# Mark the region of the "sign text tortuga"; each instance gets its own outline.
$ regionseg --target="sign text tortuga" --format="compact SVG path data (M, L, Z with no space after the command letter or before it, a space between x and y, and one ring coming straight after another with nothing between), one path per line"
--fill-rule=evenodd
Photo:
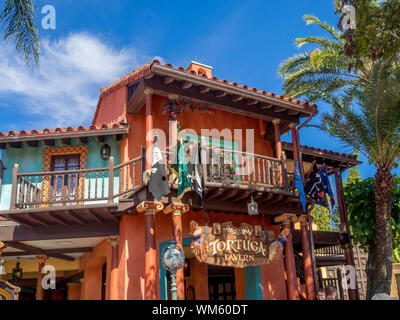
M260 225L253 226L246 223L241 223L240 227L235 227L232 222L218 223L214 223L212 228L205 226L199 226L196 221L191 221L190 225L193 236L191 247L193 253L199 261L212 265L228 266L240 268L264 264L274 262L282 252L282 248L279 242L275 241L275 236L272 230L268 232L268 241L266 241L266 236Z

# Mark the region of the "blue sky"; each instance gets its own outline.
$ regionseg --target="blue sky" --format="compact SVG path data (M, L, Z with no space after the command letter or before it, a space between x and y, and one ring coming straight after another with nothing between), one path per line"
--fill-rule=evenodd
M336 26L338 17L334 14L333 1L290 0L272 1L251 0L243 1L120 1L91 0L87 1L65 0L61 1L43 0L35 3L38 18L37 22L42 40L41 70L27 69L9 44L0 43L0 131L40 129L48 127L88 125L95 109L100 87L104 87L147 61L157 58L174 65L186 67L192 59L214 67L213 74L219 78L244 84L271 92L282 93L282 81L277 74L279 64L285 59L300 51L294 46L294 38L310 35L325 35L317 26L306 26L301 17L305 14L314 14L324 21ZM301 133L301 144L343 152L349 152L339 142L312 128L304 128ZM56 10L56 30L44 30L41 26L41 10L44 5L53 5ZM363 157L364 164L360 167L363 178L374 175L375 171ZM328 106L318 103L320 112L328 110ZM315 118L312 123L319 121Z

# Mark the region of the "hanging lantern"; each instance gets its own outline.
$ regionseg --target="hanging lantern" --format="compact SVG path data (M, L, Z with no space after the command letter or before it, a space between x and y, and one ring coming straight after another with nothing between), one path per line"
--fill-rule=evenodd
M100 151L101 157L104 161L105 160L109 159L111 151L111 148L106 144L104 144L101 149Z
M248 201L248 214L251 215L256 215L260 214L258 212L258 205L254 200L252 195L251 194L251 199L249 203Z
M12 281L15 283L19 283L22 279L23 271L21 267L20 269L20 266L19 257L18 260L16 263L16 267L12 269Z

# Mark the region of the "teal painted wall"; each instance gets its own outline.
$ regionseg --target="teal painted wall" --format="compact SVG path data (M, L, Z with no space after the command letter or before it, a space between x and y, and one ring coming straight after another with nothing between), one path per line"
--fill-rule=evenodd
M252 267L245 267L244 269L245 283L245 292L246 300L262 300L262 286L261 279L260 266L256 266Z
M11 191L12 173L14 164L18 163L20 172L24 173L35 172L41 172L43 167L43 153L44 149L49 147L39 142L39 146L35 148L23 145L20 149L8 148L2 151L1 158L6 169L3 172L3 184L1 189L0 202L0 210L8 210L10 206ZM111 149L111 154L114 158L114 163L119 164L119 142L114 140L112 136L106 136L104 143L96 141L94 137L89 137L87 145L87 162L86 167L87 169L108 167L108 160L103 160L100 156L100 149L103 144L108 144ZM114 186L115 193L118 189L118 177L116 173L114 181ZM81 145L76 139L72 139L71 146ZM58 139L54 147L63 146ZM108 182L106 179L104 189L108 191ZM92 189L94 184L92 178ZM87 193L87 186L84 191ZM85 184L88 185L88 179Z

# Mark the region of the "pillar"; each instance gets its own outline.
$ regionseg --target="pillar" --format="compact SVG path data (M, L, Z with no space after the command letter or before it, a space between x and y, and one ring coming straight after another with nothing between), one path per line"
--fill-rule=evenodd
M283 228L286 232L287 241L285 244L285 262L286 270L287 282L288 300L299 300L299 294L297 284L297 280L295 262L293 247L292 237L291 230L291 223L297 221L296 215L292 214L282 214L274 219L275 223L281 223Z
M66 284L67 288L67 300L80 300L81 287L81 283L77 283L79 282L75 283L68 283Z
M289 128L291 129L291 133L293 149L293 158L297 163L299 167L300 172L303 183L304 183L304 170L302 160L302 156L298 133L296 128L297 124L295 123L290 123ZM311 215L308 209L306 207L306 212L308 219L308 223L310 227L309 229L310 251L311 255L312 267L314 281L314 285L317 286L317 271L316 260L315 256L314 243L312 229L312 220ZM316 289L317 287L313 288Z
M154 90L150 88L147 88L143 91L145 92L146 100L146 141L145 145L146 149L146 164L145 168L146 170L150 170L152 165L152 145L154 141L154 138L152 133L153 127L152 105L152 95L154 94Z
M308 234L308 219L307 215L302 215L297 219L300 223L301 233L301 238L303 255L304 273L306 286L307 300L315 300L315 285L314 281L312 264L310 246Z
M337 171L335 171L335 179L337 196L340 216L340 220L341 224L345 226L346 231L348 240L348 243L342 246L344 250L345 254L346 265L351 266L355 268L354 258L353 253L351 241L351 237L348 222L345 204L344 199L343 186L341 178L341 174ZM358 284L356 272L354 272L356 288L354 289L349 288L348 290L349 300L359 300Z
M119 300L119 296L118 277L118 264L119 266L118 259L118 237L112 237L107 240L110 242L112 248L111 259L111 264L110 285L110 294L109 299L112 300Z
M183 232L182 225L182 220L181 215L189 210L189 206L185 204L179 203L172 203L165 208L164 211L165 214L172 214L172 228L173 240L176 241L177 245L183 248L182 241L182 236ZM178 300L185 300L184 272L183 267L182 269L177 270L176 274L177 292L177 296Z
M139 213L144 212L145 218L145 300L156 300L157 298L157 262L156 232L155 225L155 216L156 212L161 211L164 207L162 203L154 201L144 201L137 206L137 210Z
M46 259L47 261L47 256L43 255L39 255L35 257L39 260L38 267L38 274L36 288L36 300L43 300L44 293L44 289L42 285L42 283L43 275L42 270L45 265Z
M276 157L277 159L281 159L282 153L282 146L280 136L281 136L280 127L281 120L279 119L273 119L272 122L274 126L275 145L276 151ZM283 181L282 172L283 172L282 168L280 168L279 173L280 180L280 184L281 186L283 185Z

